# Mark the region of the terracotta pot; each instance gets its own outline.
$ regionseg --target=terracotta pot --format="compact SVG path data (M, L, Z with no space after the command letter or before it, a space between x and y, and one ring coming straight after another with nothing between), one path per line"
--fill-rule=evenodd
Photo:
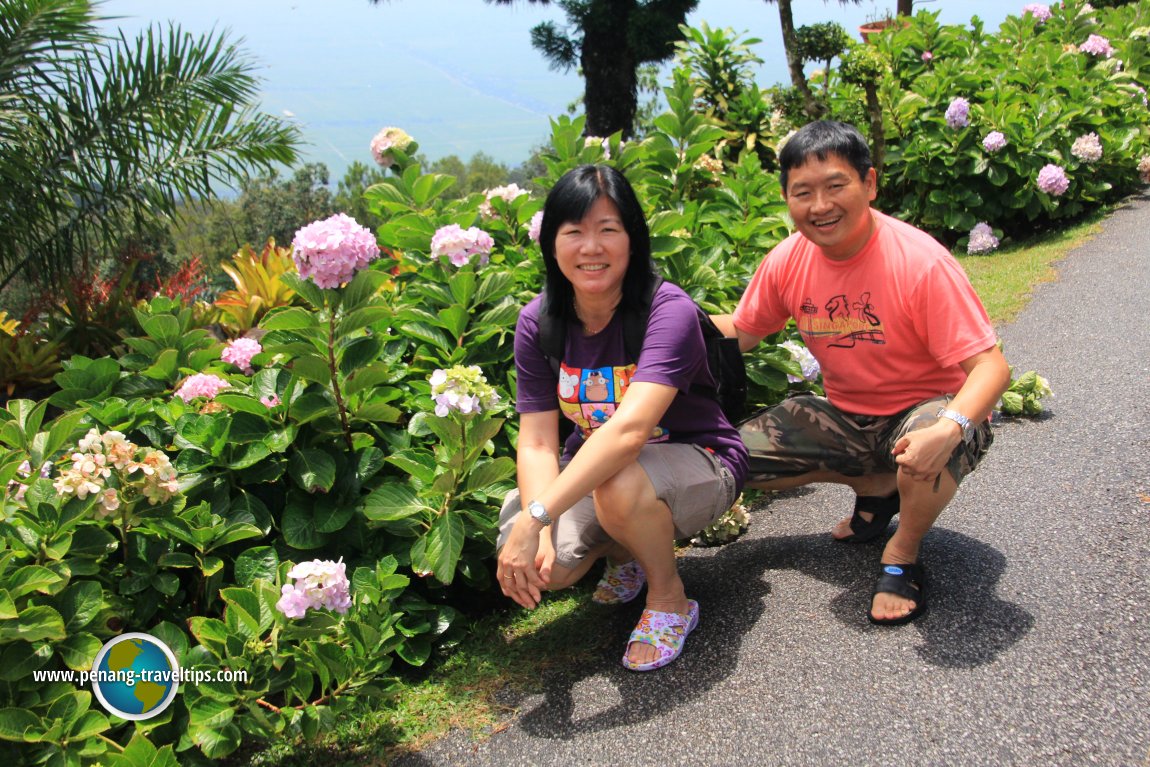
M877 35L889 27L894 26L899 26L904 27L909 25L905 19L893 18L867 22L858 28L860 36L864 43L869 42L869 38L873 35Z

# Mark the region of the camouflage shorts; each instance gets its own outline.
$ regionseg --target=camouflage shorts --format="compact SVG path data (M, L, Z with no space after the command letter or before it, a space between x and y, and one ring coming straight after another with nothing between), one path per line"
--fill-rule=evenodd
M894 415L884 416L855 415L837 409L823 397L804 395L789 399L756 415L740 426L740 434L750 453L750 470L747 483L755 483L796 476L816 471L829 471L848 476L860 476L896 472L898 467L891 452L895 443L906 433L935 424L938 410L950 404L951 396L945 395L931 399ZM988 422L976 425L973 438L969 443L959 443L948 464L947 469L957 483L976 468L994 439Z

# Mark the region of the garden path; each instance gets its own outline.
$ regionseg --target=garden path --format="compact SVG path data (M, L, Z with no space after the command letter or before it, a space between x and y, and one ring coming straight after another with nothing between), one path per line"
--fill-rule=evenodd
M924 542L924 559L930 571L930 613L911 625L895 629L870 626L865 618L880 548L836 545L825 532L847 509L849 492L826 487L789 493L753 514L750 532L731 546L691 550L681 562L687 592L701 604L701 622L676 664L648 675L625 671L618 663L628 630L642 607L636 603L607 614L590 604L568 619L604 624L593 632L560 626L572 636L604 636L602 649L586 667L553 670L545 676L543 693L506 701L517 712L506 729L481 741L457 732L396 765L868 765L1150 765L1150 408L1150 327L1144 304L1150 293L1150 197L1131 198L1104 223L1102 232L1062 261L1059 281L1042 286L1018 321L1001 329L1007 356L1019 372L1035 368L1049 379L1055 392L1042 419L997 422L995 447Z

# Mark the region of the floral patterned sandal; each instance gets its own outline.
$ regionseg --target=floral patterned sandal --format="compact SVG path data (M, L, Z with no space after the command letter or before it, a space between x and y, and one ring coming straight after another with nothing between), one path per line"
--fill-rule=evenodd
M630 602L638 595L646 583L646 576L641 566L636 559L619 565L615 565L608 562L602 576L597 585L592 601L598 604L610 605Z
M688 615L685 617L679 613L645 610L628 640L627 651L622 660L624 667L636 671L649 671L665 666L674 660L681 654L686 637L699 623L699 608L696 600L688 600ZM659 653L655 660L645 663L634 663L629 658L629 649L634 642L653 645Z

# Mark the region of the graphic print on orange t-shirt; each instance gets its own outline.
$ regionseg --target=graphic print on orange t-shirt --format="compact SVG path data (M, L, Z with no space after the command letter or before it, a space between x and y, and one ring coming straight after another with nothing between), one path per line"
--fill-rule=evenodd
M816 342L831 348L852 348L859 343L886 344L882 322L871 302L871 293L867 291L860 294L858 300L853 301L845 294L835 295L823 305L827 316L819 316L818 308L810 298L803 299L802 316L797 319L797 327L809 346Z

